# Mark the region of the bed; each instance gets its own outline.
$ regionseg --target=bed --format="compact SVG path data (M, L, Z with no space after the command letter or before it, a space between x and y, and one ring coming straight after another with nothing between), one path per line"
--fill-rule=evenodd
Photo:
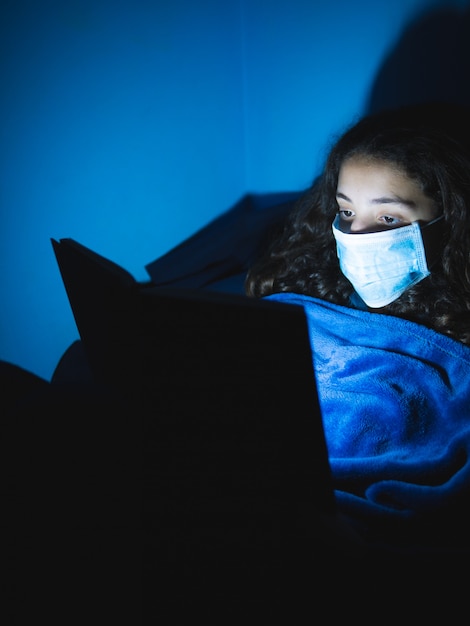
M159 594L168 600L170 591L175 594L170 606L198 598L212 590L219 595L242 588L260 597L285 596L286 587L305 598L319 570L336 576L337 588L360 589L353 577L358 567L368 567L367 583L372 585L378 571L383 578L396 564L413 563L430 571L439 589L456 574L455 564L467 564L470 553L469 511L470 485L470 349L415 323L334 305L296 294L277 294L272 299L305 307L337 505L335 519L328 517L310 544L295 543L296 551L312 550L314 567L297 572L291 554L286 561L267 550L262 566L255 574L249 562L250 546L237 556L240 569L231 571L230 584L226 581L228 552L220 551L209 564L206 548L200 537L190 546L194 553L187 558L188 544L165 547L152 529L144 529L144 589L151 594L149 586L164 562L167 584L181 576L179 583L161 587ZM52 538L51 524L60 519L63 528L95 529L102 542L104 528L122 540L122 529L143 530L138 517L142 485L138 467L130 460L139 456L139 434L128 421L119 419L120 399L106 389L96 390L79 340L65 352L49 382L5 366L3 372L4 389L10 388L9 411L22 418L28 436L18 459L24 462L20 485L36 484L43 503L49 498L50 512L42 529ZM301 192L245 195L239 202L174 249L145 266L153 284L220 291L242 295L246 272L284 221ZM116 586L129 579L129 571L140 566L141 554L126 530L125 552L132 563L121 581L110 575ZM133 455L122 456L122 441L133 445ZM121 574L112 546L105 552ZM205 568L193 570L188 564L207 562ZM55 446L58 436L74 445ZM56 550L57 568L63 561ZM39 558L48 558L46 547ZM57 493L64 496L58 505Z

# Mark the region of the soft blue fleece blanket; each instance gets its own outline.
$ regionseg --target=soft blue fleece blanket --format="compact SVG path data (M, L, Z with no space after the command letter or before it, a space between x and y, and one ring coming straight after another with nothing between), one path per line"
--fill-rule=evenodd
M385 517L406 518L444 509L457 501L470 503L470 348L423 326L397 318L334 305L315 298L283 292L266 298L305 307L326 438L338 502L344 511Z

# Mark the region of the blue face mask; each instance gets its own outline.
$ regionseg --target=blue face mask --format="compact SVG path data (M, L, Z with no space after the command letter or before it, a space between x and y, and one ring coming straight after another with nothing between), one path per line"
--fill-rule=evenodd
M339 228L339 215L332 224L341 271L352 284L356 292L370 308L379 308L389 304L401 296L405 290L427 277L430 273L428 268L421 230L418 222L405 226L384 231L369 233L343 233ZM441 216L423 227L423 228L443 218Z

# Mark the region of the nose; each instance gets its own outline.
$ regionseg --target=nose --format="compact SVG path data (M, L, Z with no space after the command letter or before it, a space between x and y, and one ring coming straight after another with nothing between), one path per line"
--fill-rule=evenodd
M380 230L380 226L369 221L356 217L350 224L350 228L349 232L357 234L375 232Z

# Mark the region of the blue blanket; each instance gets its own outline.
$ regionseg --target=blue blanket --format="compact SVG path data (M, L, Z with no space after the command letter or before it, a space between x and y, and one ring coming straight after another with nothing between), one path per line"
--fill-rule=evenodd
M418 324L397 318L343 307L302 295L283 293L266 298L304 307L308 324L313 360L326 439L337 498L341 510L349 514L361 515L364 519L381 518L387 520L422 519L455 509L460 517L470 499L470 348Z

